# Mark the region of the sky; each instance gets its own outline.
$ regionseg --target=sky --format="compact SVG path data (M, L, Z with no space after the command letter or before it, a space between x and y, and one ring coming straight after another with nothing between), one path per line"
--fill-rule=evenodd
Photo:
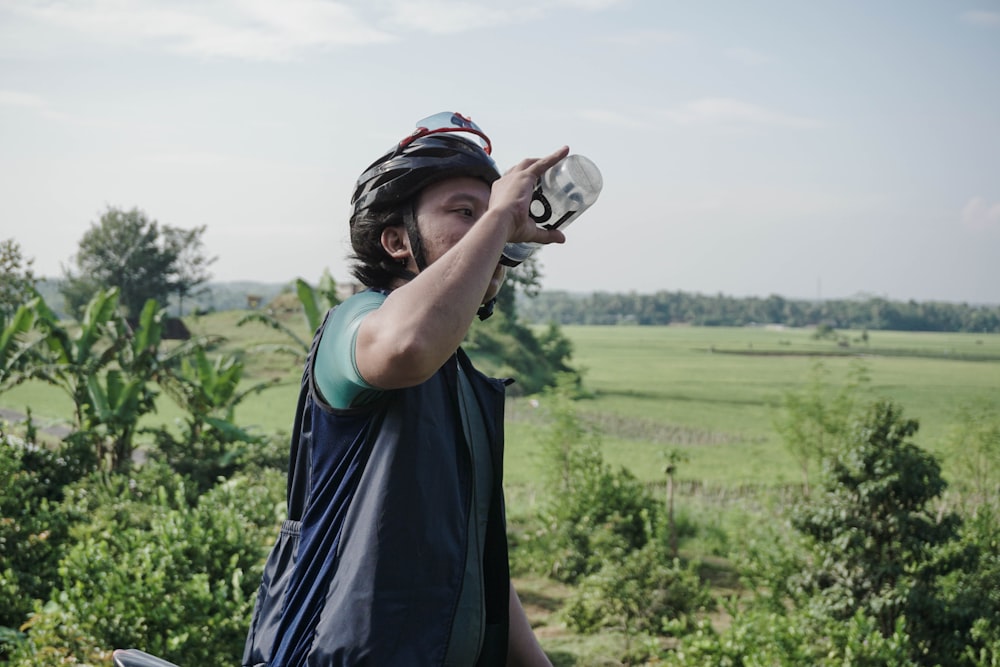
M347 224L352 188L362 169L411 131L418 119L443 110L466 113L490 135L501 170L566 145L597 163L605 183L599 200L566 230L567 244L540 249L544 290L639 292L667 291L786 298L860 298L1000 304L1000 0L757 0L502 0L72 0L66 1L0 0L0 239L14 238L39 276L58 277L71 263L82 237L108 208L139 209L162 225L206 228L203 239L214 281L315 282L326 269L340 282L350 281Z

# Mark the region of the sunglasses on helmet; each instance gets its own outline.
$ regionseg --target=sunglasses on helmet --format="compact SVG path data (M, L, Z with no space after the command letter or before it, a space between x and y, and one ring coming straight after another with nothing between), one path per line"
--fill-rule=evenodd
M399 143L399 148L405 147L418 138L434 134L460 132L471 136L461 137L470 141L481 147L487 155L491 154L491 142L488 136L471 119L456 112L441 112L418 121L415 130Z

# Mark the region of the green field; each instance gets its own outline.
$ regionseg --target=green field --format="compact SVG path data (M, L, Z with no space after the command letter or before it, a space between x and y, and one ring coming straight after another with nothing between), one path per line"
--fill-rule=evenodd
M1000 412L1000 335L881 332L870 332L865 342L859 332L840 333L850 344L815 339L812 331L763 328L571 326L562 330L573 343L575 364L584 371L584 384L591 397L578 402L579 413L599 430L608 462L624 465L645 481L661 481L665 452L677 448L687 457L679 472L681 479L711 486L776 485L799 482L799 472L773 429L783 393L807 386L814 365L821 362L829 371L833 386L845 381L852 364L863 362L871 375L870 393L897 400L922 425L916 439L919 445L940 455L948 474L949 436L960 418L959 409L977 402ZM237 328L238 312L225 312L187 321L195 334L220 334L228 339L222 349L248 349L246 382L278 377L284 383L247 399L236 411L239 424L267 433L288 432L292 420L300 370L291 357L257 351L256 345L285 341L281 334L255 324ZM538 412L525 397L509 401L507 477L509 487L530 487L540 482L542 464L534 436L538 428ZM0 395L0 407L22 411L29 405L42 427L68 421L72 405L67 397L47 385L25 384ZM182 415L165 397L150 421L169 424ZM304 338L309 337L299 315L289 315L287 322Z
M595 397L580 404L583 411L598 416L605 425L606 459L626 465L642 478L654 479L662 474L662 450L680 448L691 458L681 471L684 477L709 483L738 484L765 484L798 481L798 473L772 427L784 392L803 389L810 381L813 367L820 362L829 370L832 385L845 382L852 364L863 363L869 371L871 395L895 399L922 427L916 439L921 446L947 457L949 437L964 406L984 401L1000 413L1000 335L870 332L867 344L856 339L845 349L834 341L814 339L812 330L776 330L761 328L651 327L565 327L564 332L573 342L576 362L585 369L585 384Z

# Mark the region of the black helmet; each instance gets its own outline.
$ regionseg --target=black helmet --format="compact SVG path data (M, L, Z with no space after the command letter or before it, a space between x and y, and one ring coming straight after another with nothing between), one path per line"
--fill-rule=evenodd
M501 175L490 155L491 146L488 137L469 119L457 113L443 112L418 121L416 130L368 167L358 179L351 201L353 210L350 220L350 233L355 262L352 273L365 286L385 288L395 279L411 279L415 275L388 256L380 241L381 232L389 225L403 224L410 241L414 259L420 271L427 267L415 218L414 199L423 189L439 181L457 177L475 177L491 185Z
M427 134L403 141L369 166L358 179L351 201L353 208L353 219L367 210L379 211L396 207L409 200L429 185L449 178L467 176L478 178L491 184L501 176L493 159L476 143L452 134Z

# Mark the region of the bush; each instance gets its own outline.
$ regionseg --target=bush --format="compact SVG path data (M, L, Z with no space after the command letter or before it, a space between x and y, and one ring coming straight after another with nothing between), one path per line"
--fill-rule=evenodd
M615 470L604 462L597 434L580 420L570 397L574 391L574 379L565 375L555 390L548 392L543 401L550 418L547 427L540 435L540 445L548 459L551 494L545 501L534 529L512 536L514 567L524 567L564 582L573 583L601 569L606 562L620 559L622 555L641 548L653 537L660 507L643 484L625 467Z
M622 554L620 559L606 563L598 572L583 579L563 610L568 625L579 633L593 633L605 628L620 629L626 636L626 658L631 660L648 657L635 655L636 640L658 636L665 631L682 635L694 626L694 613L715 606L708 590L700 581L694 564L683 567L678 559L670 560L664 550L655 542L650 542L642 548ZM650 642L639 641L638 646L650 646Z
M0 433L0 564L0 627L16 629L25 621L36 600L49 598L59 562L69 542L69 532L74 519L61 505L67 486L83 475L94 463L87 452L69 445L56 452L25 443Z
M266 554L283 515L284 476L276 472L233 478L215 487L191 506L183 479L155 465L133 478L117 477L77 489L72 503L79 510L92 504L100 509L59 564L59 590L48 605L36 607L26 642L15 649L12 665L33 665L55 650L68 663L85 663L108 648L137 647L182 664L238 664ZM159 477L167 483L151 488L146 483Z

